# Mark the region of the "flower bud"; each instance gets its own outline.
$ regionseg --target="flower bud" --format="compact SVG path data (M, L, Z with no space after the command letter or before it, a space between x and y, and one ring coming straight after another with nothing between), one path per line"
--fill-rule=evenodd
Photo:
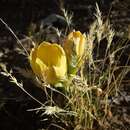
M70 33L67 37L64 44L64 49L66 53L68 62L68 68L69 74L75 74L81 66L83 62L84 53L85 51L86 35L81 33L80 31L74 31Z

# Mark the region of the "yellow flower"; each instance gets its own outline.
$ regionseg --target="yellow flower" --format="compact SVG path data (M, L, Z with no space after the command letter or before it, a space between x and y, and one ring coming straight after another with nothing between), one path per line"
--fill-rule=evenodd
M69 73L72 74L76 73L80 66L82 65L84 53L85 51L86 35L81 33L80 31L74 31L70 33L67 37L64 44L64 49L66 53L68 61L68 63L69 65L68 64Z
M59 45L55 43L53 44L47 43L49 42L42 42L39 46L32 49L29 58L32 69L37 76L47 83L54 85L55 84L61 81L65 80L66 76L67 68L66 56L64 51L62 47Z

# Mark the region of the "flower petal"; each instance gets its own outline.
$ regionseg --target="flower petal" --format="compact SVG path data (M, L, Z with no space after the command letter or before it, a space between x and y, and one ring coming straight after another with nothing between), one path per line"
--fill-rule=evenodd
M63 47L61 47L57 44L51 44L47 42L43 42L43 44L42 42L38 48L37 58L38 57L39 58L48 66L52 66L53 65L57 66L60 65L60 59L62 55L66 55L65 54L62 48Z
M37 52L37 48L33 48L31 51L29 59L30 61L31 66L33 70L36 75L40 75L39 74L41 71L40 67L37 63L36 65Z

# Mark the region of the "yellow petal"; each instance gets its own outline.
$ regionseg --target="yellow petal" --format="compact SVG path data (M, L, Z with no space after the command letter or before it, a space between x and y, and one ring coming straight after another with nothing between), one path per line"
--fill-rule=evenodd
M38 58L37 57L37 48L33 48L30 54L30 57L29 58L31 66L35 74L40 77L42 76L42 73L41 73L46 67L46 65Z
M80 39L78 43L77 44L76 48L76 52L78 56L78 57L82 57L84 53L85 49L86 38L85 34L82 35L81 33L80 37L76 38L79 39Z
M33 48L31 51L29 59L30 61L31 66L33 70L36 75L40 75L39 74L41 71L40 67L37 63L36 65L37 53L37 48Z
M41 59L47 66L52 66L53 65L57 66L60 65L61 56L64 55L65 56L64 50L61 48L63 47L61 47L57 44L51 44L47 42L42 42L39 46L38 48L37 57Z
M53 84L54 85L57 81L58 83L57 78L58 77L56 77L54 69L51 67L49 67L45 70L44 70L43 74L44 80L46 83Z

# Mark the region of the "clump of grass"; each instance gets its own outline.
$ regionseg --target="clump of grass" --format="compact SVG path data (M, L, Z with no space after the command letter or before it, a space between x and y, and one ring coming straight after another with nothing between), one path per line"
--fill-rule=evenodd
M46 115L54 116L58 119L67 126L70 125L72 126L74 130L82 130L93 129L101 126L105 129L105 123L108 118L112 116L110 103L109 102L109 97L114 96L118 94L119 88L122 84L122 81L129 70L129 68L127 65L129 61L129 57L126 62L125 65L121 66L119 65L119 61L123 53L124 49L128 47L127 42L121 41L114 41L115 32L111 27L109 20L103 21L101 13L97 5L96 6L96 15L95 13L96 18L95 22L90 26L90 29L87 35L86 56L84 63L81 68L77 75L70 79L66 82L64 91L59 89L53 88L49 85L43 84L39 80L35 80L35 83L39 86L43 88L46 93L48 97L47 103L42 103L40 102L26 91L23 87L23 84L18 82L16 78L12 76L12 72L8 72L6 68L2 67L4 72L2 74L9 77L11 81L19 87L27 94L40 104L41 106L40 108L30 109L30 111L34 110L38 111L42 111L41 116ZM70 28L72 16L71 14L69 18L67 11L63 10L64 16L67 22L68 26L65 31L65 35ZM53 99L55 93L65 98L65 103L62 98L59 102L60 104L64 103L61 109L55 100L59 100L59 98ZM60 129L64 129L59 124L54 126ZM48 93L46 88L49 88L51 90L51 94ZM60 37L61 32L58 30L56 31Z
M66 108L68 107L69 108L73 111L77 113L72 123L75 130L84 130L96 128L96 123L98 127L99 126L105 127L108 116L110 119L112 115L110 101L109 99L112 95L113 97L119 94L119 89L122 84L122 81L126 75L129 71L128 63L129 61L129 57L126 62L123 66L120 66L119 62L121 57L122 57L124 49L128 47L127 42L121 41L114 41L115 33L111 26L109 22L109 20L103 21L101 13L98 7L98 5L96 5L96 10L97 10L95 22L91 25L89 33L87 34L87 38L88 38L86 50L86 60L81 68L81 70L79 73L80 76L75 76L72 81L71 83L67 84L68 90L67 97L68 95L69 101Z

